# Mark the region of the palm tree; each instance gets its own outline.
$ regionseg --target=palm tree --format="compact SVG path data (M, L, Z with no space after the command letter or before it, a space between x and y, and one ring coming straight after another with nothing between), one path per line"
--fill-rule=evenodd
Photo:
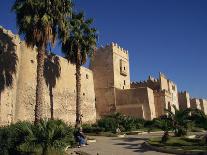
M171 106L173 107L175 112L173 113L172 111L165 109L166 113L167 113L169 118L171 119L175 135L176 136L182 136L187 134L188 126L189 121L190 123L189 116L192 110L191 108L184 109L184 110L182 109L178 110L175 105Z
M26 43L28 47L34 48L35 45L38 51L37 58L37 77L36 94L35 117L35 123L39 122L42 116L43 95L44 83L44 79L43 74L44 66L45 52L49 44L54 45L58 35L64 43L65 39L64 36L67 36L69 31L68 18L71 14L71 10L72 6L71 0L41 0L43 1L37 0L16 0L12 8L12 9L16 14L16 21L18 29L20 35L23 35Z
M66 57L71 63L76 65L76 127L82 126L81 125L81 116L82 118L81 111L81 100L80 96L81 88L81 65L85 64L87 59L87 57L91 57L93 54L96 47L97 39L96 29L95 28L91 28L91 25L93 21L92 19L87 20L86 21L83 13L79 13L77 14L73 13L72 18L70 22L71 28L70 34L65 43L63 41L62 46L62 50Z
M171 119L170 119L167 117L160 117L159 119L155 119L154 125L156 125L154 126L162 130L163 132L164 130L164 133L161 140L162 143L166 143L169 138L169 132L172 128L172 123Z

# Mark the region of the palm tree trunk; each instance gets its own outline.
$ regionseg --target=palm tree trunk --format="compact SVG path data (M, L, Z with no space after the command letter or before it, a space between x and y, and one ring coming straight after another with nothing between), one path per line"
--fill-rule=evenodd
M43 74L45 53L45 47L44 45L40 45L42 46L38 49L37 62L37 78L36 93L36 97L35 114L35 124L39 123L41 118L42 118L42 111L43 103L44 87L44 78Z
M51 116L51 120L54 120L54 108L53 95L53 90L52 86L49 86L50 100L50 106L51 110L50 108Z
M0 91L0 125L2 123L1 120L2 121L1 119L2 115L1 117L1 112L2 108L1 101L2 92Z
M76 70L76 127L81 127L81 75L80 71L81 67L80 60L80 50L78 49L77 55Z

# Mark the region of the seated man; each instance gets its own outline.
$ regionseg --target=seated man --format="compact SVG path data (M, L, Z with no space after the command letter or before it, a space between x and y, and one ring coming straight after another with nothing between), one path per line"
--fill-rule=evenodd
M77 142L78 142L79 146L77 147L84 146L87 144L87 139L83 132L82 133L82 128L81 127L79 128L78 129L75 133L74 135Z

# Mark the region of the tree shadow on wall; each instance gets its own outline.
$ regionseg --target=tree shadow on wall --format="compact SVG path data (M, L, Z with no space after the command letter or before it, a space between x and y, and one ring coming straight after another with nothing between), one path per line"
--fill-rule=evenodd
M9 87L11 87L12 89L14 78L12 77L16 74L17 68L16 70L18 59L16 52L16 46L12 41L12 37L8 36L5 34L1 34L0 37L0 106L1 104L1 95L4 90Z
M46 86L47 85L49 89L50 103L50 107L51 119L54 119L54 110L53 93L53 89L56 85L56 82L58 78L59 78L61 73L61 69L59 57L52 53L48 53L47 56L46 60L45 58L44 71L44 77L46 82Z

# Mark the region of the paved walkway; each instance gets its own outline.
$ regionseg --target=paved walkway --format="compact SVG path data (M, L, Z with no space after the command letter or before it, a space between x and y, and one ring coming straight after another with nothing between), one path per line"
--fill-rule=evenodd
M141 145L142 143L150 137L158 136L155 134L147 134L145 135L138 135L128 136L123 138L111 137L93 137L95 138L97 142L95 143L90 143L88 146L80 148L73 149L73 151L82 151L88 153L92 155L144 155L166 155L168 154L153 151L149 150Z

